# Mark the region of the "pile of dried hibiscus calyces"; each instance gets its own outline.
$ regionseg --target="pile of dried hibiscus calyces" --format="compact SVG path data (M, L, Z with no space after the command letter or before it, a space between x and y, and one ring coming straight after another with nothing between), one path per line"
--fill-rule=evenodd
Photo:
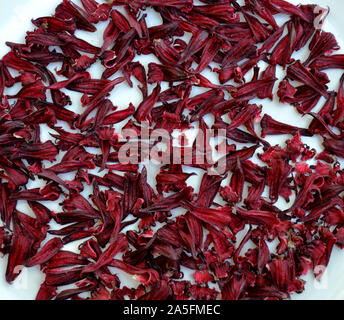
M196 299L285 299L304 290L304 282L300 277L312 271L319 280L328 264L334 246L344 247L344 214L343 209L344 173L338 161L344 157L344 75L333 91L329 90L330 79L324 71L330 69L344 69L344 55L332 53L340 49L334 35L322 30L324 14L316 5L294 5L282 0L245 0L240 4L234 0L118 0L100 3L94 0L80 0L79 4L63 0L53 15L32 20L36 30L27 33L24 45L8 42L11 51L0 60L0 219L0 252L8 257L6 280L12 283L24 268L39 266L45 277L36 299L100 299L111 300ZM211 174L216 162L208 161L200 165L193 156L191 163L164 164L154 178L143 163L120 163L119 153L125 142L116 127L120 122L140 135L142 124L148 122L149 130L164 129L170 135L196 127L200 135L208 130L225 130L225 165L223 174ZM263 107L254 103L258 99L272 100L277 97L288 108L295 108L300 115L311 118L307 129L280 122L263 111ZM126 83L129 87L139 85L142 103L119 109L110 93L121 94L117 87ZM102 46L98 47L82 39L80 31L91 34L105 24ZM306 136L321 139L323 151L317 152L302 141ZM82 112L74 112L69 92L81 93ZM286 143L273 146L267 140L268 136L290 134ZM198 187L189 186L190 168L202 173ZM159 25L149 26L149 13L154 11L162 21ZM137 280L137 287L130 288L123 279L123 273ZM92 77L90 69L98 64L103 69L101 77ZM144 65L138 60L145 55L155 55L155 61ZM293 57L306 48L309 54L303 62ZM180 146L183 153L198 151L196 143L190 146ZM54 132L49 139L42 140L42 131L47 128ZM276 78L278 69L286 71L283 79ZM44 181L42 187L29 187L35 181ZM77 250L67 250L66 245L78 243ZM210 72L217 76L216 82L204 75ZM185 278L185 270L191 270L192 279ZM50 204L60 205L60 211L51 209ZM282 200L287 204L284 209L277 206ZM92 190L86 197L85 190Z

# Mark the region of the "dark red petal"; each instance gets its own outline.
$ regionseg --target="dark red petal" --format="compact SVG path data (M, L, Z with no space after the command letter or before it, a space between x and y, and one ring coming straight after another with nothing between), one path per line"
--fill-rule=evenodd
M290 65L287 69L287 74L290 79L298 81L307 85L326 98L328 97L327 88L324 84L319 83L319 82L309 70L300 63L300 61L296 61L293 65Z
M60 238L54 238L50 240L36 253L36 254L25 261L25 266L30 267L31 267L38 264L42 264L46 262L56 254L63 246L63 244Z
M15 235L13 238L13 243L9 255L6 272L6 281L10 283L13 282L22 270L24 265L24 261L30 256L32 243L33 243L32 239L27 237L23 235Z
M116 242L112 243L107 250L102 253L95 264L91 264L83 268L83 273L92 272L102 267L102 266L110 264L113 259L118 252L123 251L126 249L127 245L127 241L125 237L120 237L120 239Z

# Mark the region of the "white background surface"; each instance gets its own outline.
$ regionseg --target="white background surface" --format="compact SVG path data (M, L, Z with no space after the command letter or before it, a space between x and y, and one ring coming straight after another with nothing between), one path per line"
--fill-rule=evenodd
M0 16L0 57L8 52L8 47L4 45L6 41L17 42L23 42L26 31L34 29L30 19L49 15L53 13L55 8L60 2L60 0L50 0L46 1L38 0L13 0L9 1L1 1ZM344 278L343 274L344 266L344 252L335 247L326 273L320 283L314 280L313 275L310 274L303 278L307 281L304 293L292 295L292 299L344 299ZM12 285L7 284L5 280L5 274L7 258L0 258L0 300L13 300L22 299L29 300L34 299L41 283L45 279L37 267L25 269ZM342 14L344 11L344 2L340 0L325 0L307 1L300 0L296 1L289 1L296 4L300 3L304 4L311 3L315 3L324 6L328 6L332 9L325 25L325 30L333 32L342 48L344 49L344 46L341 38L342 30L344 30L344 21ZM264 107L263 111L272 115L275 119L299 126L304 126L308 124L310 119L306 117L302 118L290 107L285 105L280 105L275 99L272 103L264 99L263 105ZM116 94L114 104L122 106L125 109L130 101L137 107L141 97L138 90L128 89L124 84L121 88L121 94ZM328 73L332 82L333 87L330 86L330 90L337 90L338 84L338 80L342 73L338 71L332 71ZM102 40L102 32L90 34L88 41L95 45L101 46ZM307 144L320 150L320 142L315 138L305 140ZM268 141L276 144L286 139L275 137Z

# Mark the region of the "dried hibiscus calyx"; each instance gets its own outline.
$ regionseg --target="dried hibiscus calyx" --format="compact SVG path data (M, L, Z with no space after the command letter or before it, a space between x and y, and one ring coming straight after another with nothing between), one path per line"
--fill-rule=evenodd
M104 3L96 0L63 0L52 15L32 19L34 29L27 32L24 44L8 42L9 51L0 62L0 252L8 257L5 276L8 283L14 283L24 268L39 267L45 278L36 296L39 300L91 299L122 300L287 299L304 290L304 275L312 271L317 281L323 276L335 246L344 249L344 171L339 163L344 157L344 76L333 86L326 70L344 68L344 56L334 35L320 28L329 11L313 5L294 5L284 0L245 0L242 6L238 1L188 0L115 0ZM303 117L301 126L283 114L288 108ZM305 142L320 135L323 149L319 152ZM274 101L276 96L282 104L269 113L265 98ZM93 37L100 21L106 24L98 42ZM295 53L308 45L309 53L304 59L296 58ZM122 91L125 86L138 93L135 97ZM161 19L152 27L152 13ZM279 23L277 15L283 15L285 23ZM275 145L275 137L280 137L280 143Z

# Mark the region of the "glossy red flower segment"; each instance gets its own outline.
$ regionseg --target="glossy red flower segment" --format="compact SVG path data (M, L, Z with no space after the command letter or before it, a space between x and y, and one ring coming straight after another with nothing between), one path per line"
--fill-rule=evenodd
M344 157L344 75L332 83L326 71L330 69L344 70L344 55L337 52L340 48L334 35L321 29L329 11L312 4L296 6L284 0L246 0L239 3L234 0L113 0L102 3L95 0L63 0L52 15L33 19L33 30L26 33L25 43L6 42L10 49L0 62L0 252L8 258L5 277L8 283L14 283L24 268L38 268L45 275L36 298L40 300L206 300L259 300L285 299L304 291L304 275L312 271L317 282L324 275L334 247L344 248L344 171L339 163ZM276 99L281 102L279 114L290 107L310 122L302 127L283 122L265 111L264 104ZM141 98L140 103L117 106L122 86L134 89L137 85ZM310 137L321 138L322 150L316 150L305 143ZM95 45L82 38L103 31L100 45ZM159 17L160 24L151 25L149 20L152 13ZM271 136L280 136L282 143L273 146ZM44 130L49 130L50 138L43 137ZM78 93L79 102L71 98ZM77 102L82 108L72 108Z

